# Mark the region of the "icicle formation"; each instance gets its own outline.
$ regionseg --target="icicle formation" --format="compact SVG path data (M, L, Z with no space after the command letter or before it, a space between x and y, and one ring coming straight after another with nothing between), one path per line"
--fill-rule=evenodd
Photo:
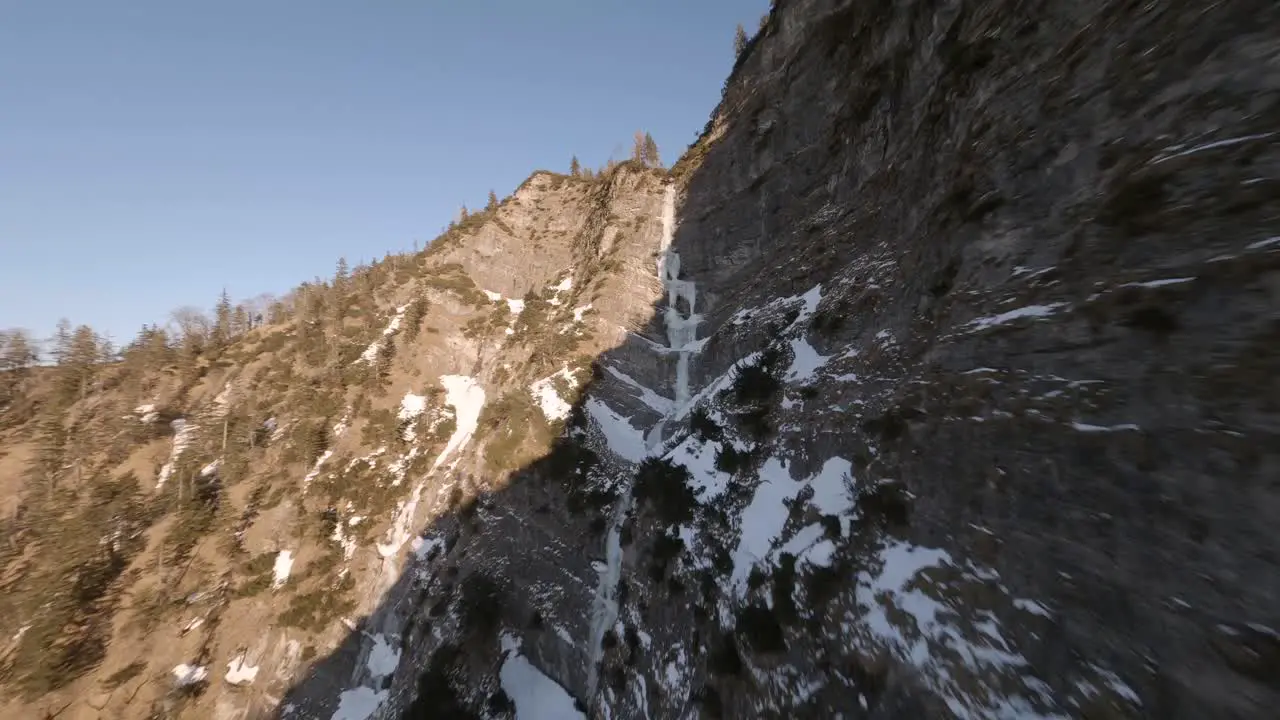
M658 263L658 274L667 292L668 305L663 316L669 347L678 353L675 389L675 406L681 407L689 401L689 357L693 350L689 346L697 340L696 331L700 318L696 313L696 288L693 281L679 279L681 261L678 253L670 249L675 229L675 185L668 185L665 191L662 219L663 233L660 246L661 252ZM678 304L682 298L688 305L687 315L682 315Z

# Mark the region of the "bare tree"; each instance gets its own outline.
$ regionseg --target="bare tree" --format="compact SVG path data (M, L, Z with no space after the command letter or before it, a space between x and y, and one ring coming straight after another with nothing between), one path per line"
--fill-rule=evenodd
M170 319L171 334L176 335L180 342L194 341L202 346L208 339L212 329L212 322L205 312L193 306L184 306L172 311Z
M263 293L244 301L243 304L248 315L249 324L247 329L251 329L264 323L267 319L269 310L276 301L276 297L270 293Z

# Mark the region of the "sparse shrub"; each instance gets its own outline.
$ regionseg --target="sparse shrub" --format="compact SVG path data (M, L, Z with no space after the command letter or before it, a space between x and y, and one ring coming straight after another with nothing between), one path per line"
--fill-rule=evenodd
M487 297L476 285L474 281L460 264L452 263L444 265L439 265L423 275L422 282L426 287L455 294L465 302L476 307L483 307L489 302Z
M723 392L736 407L735 415L739 425L757 440L765 437L773 430L769 419L773 409L773 405L781 388L780 377L784 369L786 355L780 347L772 346L764 350L756 363L739 369L731 386Z
M137 677L146 669L147 663L141 660L137 660L117 671L105 679L102 684L106 690L114 690Z
M781 622L789 624L796 622L798 618L798 614L794 599L796 572L796 558L794 554L783 552L779 558L779 566L773 577L772 595L774 612Z
M733 566L732 556L724 547L716 546L712 551L712 566L722 576L727 575L732 572Z
M477 433L488 437L485 453L486 464L497 470L512 470L529 465L534 459L551 441L551 429L545 417L525 388L518 388L503 395L494 403L486 404L479 419Z
M281 624L314 632L321 632L340 617L353 611L357 605L351 595L355 587L355 578L348 573L335 585L317 587L309 591L294 595L290 600L289 607L278 617Z
M714 643L708 654L708 668L713 675L739 677L743 671L743 664L736 641L731 634L723 633Z
M873 522L883 522L890 528L901 529L910 525L910 501L908 493L900 484L892 482L880 482L859 494L858 505L865 517Z
M652 548L650 571L650 576L656 580L661 580L670 561L676 558L685 548L685 542L677 535L662 534L655 539Z
M704 685L694 693L694 701L701 707L703 716L708 718L717 719L722 718L724 712L722 700L716 688L710 685Z
M843 530L839 516L826 514L820 518L820 522L823 526L825 537L833 541L839 541L843 536Z
M739 369L732 384L728 390L738 405L751 405L772 400L780 389L781 384L777 376L781 373L783 356L782 351L775 347L770 347L764 351L756 363Z
M736 615L736 632L754 651L762 653L778 653L787 649L783 629L774 611L759 603L752 603L741 608Z
M715 422L704 408L700 407L692 411L690 415L689 425L691 430L707 442L720 442L723 438L723 430Z
M627 624L624 629L624 641L628 649L628 664L633 664L637 661L639 654L641 641L637 630L633 625Z
M727 443L716 452L715 465L717 470L730 474L735 474L750 467L754 459L752 451L741 451L732 445Z
M460 672L459 666L463 656L461 649L452 643L445 643L433 653L427 666L418 679L416 697L402 716L402 720L431 720L437 718L447 718L451 720L481 720L481 716L466 706L454 686L451 677ZM496 703L501 704L501 698Z
M502 588L489 576L479 572L474 572L463 579L460 588L460 619L465 632L474 635L487 635L493 633L500 625L505 607L505 598Z
M811 607L821 607L834 598L840 589L842 580L848 576L847 570L840 561L829 567L811 567L802 580L806 601Z
M514 713L516 709L514 702L502 688L498 688L489 697L487 703L487 707L490 713L500 715ZM438 715L436 717L444 717Z
M633 496L653 510L663 523L669 525L687 522L692 519L694 510L697 506L696 496L688 484L690 476L686 468L661 458L649 458L640 464L633 488Z

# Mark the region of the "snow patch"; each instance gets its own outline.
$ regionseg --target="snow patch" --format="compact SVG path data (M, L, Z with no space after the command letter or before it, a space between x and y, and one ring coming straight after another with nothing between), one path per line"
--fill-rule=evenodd
M252 684L256 678L259 668L248 664L243 652L234 658L228 663L225 678L229 684L237 686Z
M585 716L575 708L574 700L564 688L536 668L519 651L519 641L505 634L501 641L507 654L499 673L502 687L516 707L515 720L571 720L575 718L585 720Z
M785 461L772 456L762 467L759 474L760 483L756 488L751 501L740 515L740 536L738 545L733 554L732 587L740 593L745 589L747 579L753 566L768 557L782 533L790 512L788 506L807 485L815 492L811 502L823 514L844 514L853 506L849 489L852 467L850 461L837 457L830 458L815 475L798 481L792 479ZM793 550L816 541L817 536L809 537L813 531L803 531L791 543L798 543Z
M378 709L389 695L387 690L376 691L367 687L358 687L353 689L342 692L339 697L339 705L330 720L368 720Z
M293 563L292 551L287 550L280 550L274 562L273 573L273 579L272 588L278 588L283 586L290 576Z
M605 365L605 370L631 388L639 392L638 399L650 408L663 415L670 413L675 408L672 400L660 395L651 389L643 385L630 376L610 365Z
M175 684L179 687L186 687L198 684L203 682L207 679L208 673L207 668L203 666L199 666L183 663L172 668L171 673L175 679Z
M432 469L438 468L454 453L461 449L470 440L478 425L478 421L485 402L485 391L473 377L460 375L446 375L439 378L446 391L445 403L454 408L456 427L445 447L433 464Z
M555 380L560 377L572 387L576 387L576 379L566 366L558 372L536 381L529 386L530 391L546 418L551 421L565 420L572 410L572 406L561 398L555 386Z
M794 358L784 377L787 382L794 382L799 381L806 382L813 379L816 375L818 370L832 357L820 355L806 339L802 337L791 340L790 344L793 352Z
M372 637L374 643L366 660L366 666L374 680L392 675L399 665L401 654L399 649L393 648L384 635L378 634Z
M139 422L146 424L154 424L159 418L159 414L154 404L144 404L136 407L134 411L138 418Z
M604 436L608 447L621 458L637 463L643 460L647 454L644 434L632 425L629 420L616 413L600 400L592 397L584 404L589 415L594 420Z

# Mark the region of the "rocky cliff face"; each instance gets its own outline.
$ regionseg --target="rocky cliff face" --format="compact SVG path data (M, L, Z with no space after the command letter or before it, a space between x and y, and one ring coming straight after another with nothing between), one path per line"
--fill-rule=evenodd
M735 68L706 132L669 174L625 166L593 182L538 173L497 210L467 221L422 257L394 261L367 287L377 306L345 311L340 373L306 361L309 316L247 338L230 360L152 403L188 422L150 446L172 478L218 478L219 516L242 521L206 532L237 539L227 561L197 548L188 570L156 570L168 540L122 552L131 581L172 584L186 600L147 630L114 629L99 668L61 692L84 717L162 716L331 718L1040 717L1266 717L1280 697L1276 410L1280 57L1275 3L1242 1L1206 6L1120 2L856 3L845 0L780 1ZM247 451L256 471L235 476L219 418L272 421ZM113 525L179 522L142 515L111 499ZM13 603L19 627L38 616L34 601ZM6 658L33 656L20 628ZM30 552L6 559L8 576L30 565Z
M384 717L492 716L542 700L591 717L1264 717L1277 698L1275 475L1276 182L1277 50L1273 4L1242 2L1201 7L1119 3L860 3L801 0L779 4L736 68L708 131L673 170L676 212L652 270L665 286L645 326L596 358L593 379L557 446L465 512L427 526L424 558L392 595L406 661L376 693Z

